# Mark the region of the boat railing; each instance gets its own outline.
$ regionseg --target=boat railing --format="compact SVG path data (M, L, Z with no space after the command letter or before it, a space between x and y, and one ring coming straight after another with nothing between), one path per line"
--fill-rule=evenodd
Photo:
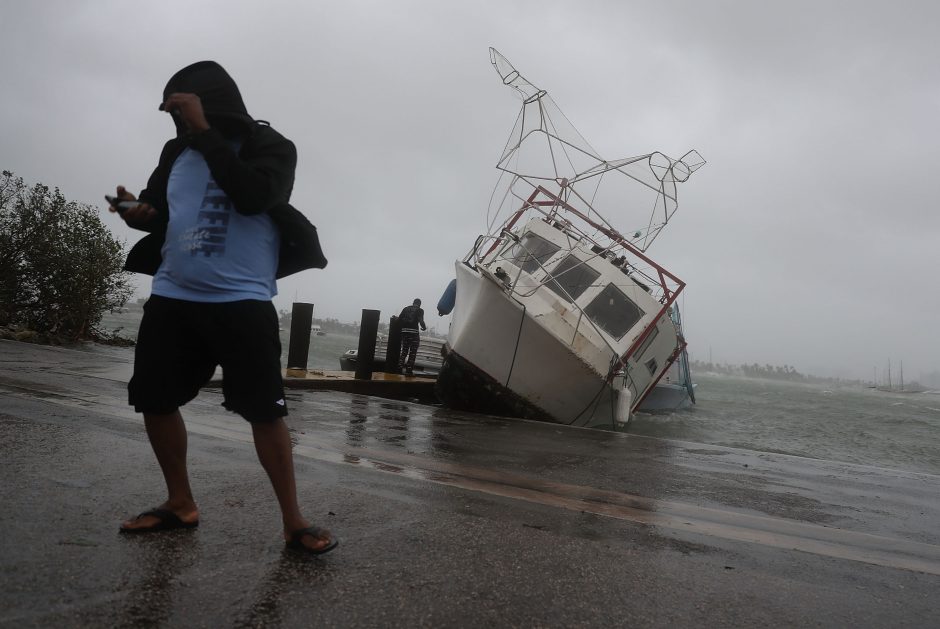
M640 252L630 251L653 269L648 273L641 273L638 265L630 264L628 270L624 261L619 268L642 288L646 290L661 304L661 308L625 352L618 355L618 351L584 310L557 279L562 274L553 274L521 241L518 235L504 230L494 244L499 245L499 241L507 241L502 251L485 262L477 257L477 262L487 268L504 261L513 264L517 269L512 278L499 266L496 271L502 271L501 279L509 291L522 297L530 296L550 282L555 282L553 287L578 313L572 336L568 343L573 345L582 325L589 325L612 353L612 359L608 379L622 373L631 381L628 371L628 361L649 337L663 316L668 316L677 297L684 287L684 283ZM545 277L535 285L520 286L523 270L518 263L503 253L516 245L521 246L526 254L532 257ZM611 248L601 249L595 240L590 238L579 238L578 242L587 241L591 246L592 255L585 260L578 258L580 264L563 272L569 272L599 257L607 258ZM637 280L634 274L638 275L649 282L650 287ZM675 353L667 362L671 364L679 356ZM486 240L478 240L478 245L484 245ZM680 345L684 347L684 342L680 340Z
M500 248L501 244L520 244L519 236L511 230L524 214L532 211L541 215L543 220L565 233L571 238L590 247L596 257L603 257L619 268L661 303L671 302L685 284L679 279L651 260L611 227L597 223L540 185L503 226L498 235L480 235L464 261L490 265L504 258L495 257L488 263L484 262L492 252ZM562 212L568 212L610 240L605 243L584 229L579 224L564 217ZM548 200L540 200L539 195L547 196ZM631 263L627 258L632 256L635 260ZM646 264L638 264L636 259ZM479 254L486 247L485 253Z
M600 217L596 220L575 207L559 195L565 193L567 182L560 182L561 192L556 194L539 184L502 226L498 235L479 236L466 262L472 259L477 265L492 266L497 262L509 258L489 255L499 250L502 243L520 244L520 238L511 230L526 213L534 211L541 215L543 220L564 231L578 243L590 245L594 258L601 256L617 262L622 272L647 290L661 304L660 309L629 347L613 365L609 376L625 368L629 359L650 335L663 316L667 316L670 309L685 286L683 281L654 261ZM579 312L573 342L584 318L582 309L569 295L565 295ZM506 282L508 275L499 278L514 292L521 276L521 270L514 281ZM538 267L547 273L540 285L555 279L537 258ZM606 345L615 351L604 335L600 334ZM608 242L602 242L594 234L601 234ZM490 242L482 257L479 252ZM647 284L637 280L636 275L646 280ZM597 326L587 317L593 328L597 331Z
M631 374L625 369L626 363L620 360L620 355L616 347L608 340L598 325L586 314L584 309L568 291L557 280L562 274L573 271L582 265L587 265L592 260L599 256L596 252L586 260L580 260L579 264L559 274L554 274L546 268L538 258L526 248L517 234L504 231L503 237L509 241L503 251L514 245L522 247L523 251L535 261L539 268L544 274L544 278L537 284L523 291L519 289L519 281L524 271L521 265L514 264L516 268L515 278L506 284L507 288L510 292L523 297L530 297L541 288L551 282L555 282L555 288L563 293L562 297L577 311L577 318L573 326L573 330L570 340L561 339L571 345L575 344L581 326L584 322L595 332L597 336L608 348L611 353L610 366L605 378L609 380L619 375L630 381L632 390L637 389ZM493 261L505 260L510 261L508 257L497 257ZM601 285L590 285L595 288Z
M573 304L578 305L556 280L565 274L575 271L582 266L592 267L590 263L599 258L605 259L641 288L651 294L655 300L662 304L681 290L680 286L671 287L667 277L663 276L658 278L653 275L659 268L648 271L636 264L628 262L625 255L618 255L618 251L610 247L604 248L588 236L568 233L580 243L587 243L590 252L585 260L578 256L579 263L575 266L558 273L551 272L532 250L527 248L517 233L504 231L496 240L505 243L501 252L486 262L478 258L481 264L490 267L502 262L508 262L516 268L514 276L511 280L504 282L509 289L523 297L530 296L547 284L554 283L553 289L560 289ZM534 285L519 285L524 270L518 263L519 258L534 261L543 275L541 281ZM512 255L505 253L517 247L521 247L523 255L518 252ZM557 252L550 257L553 263L559 258ZM569 253L578 247L573 246L566 250ZM584 247L581 253L587 253L588 248ZM529 276L536 275L530 272Z

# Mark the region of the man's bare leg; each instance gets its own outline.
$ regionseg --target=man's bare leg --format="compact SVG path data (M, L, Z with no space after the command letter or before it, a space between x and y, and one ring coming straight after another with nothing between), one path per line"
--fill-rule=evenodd
M285 541L289 539L291 532L308 527L311 523L302 516L297 500L294 468L289 431L283 417L273 421L261 423L251 423L256 451L263 467L269 476L282 512ZM319 538L303 536L302 543L312 550L318 550L327 546L331 541L331 537Z
M167 488L168 499L158 507L172 511L184 522L198 522L199 515L190 486L186 462L188 442L185 426L179 410L169 414L144 414L145 424L150 443L163 473ZM129 530L154 527L160 520L153 515L122 522L121 528Z

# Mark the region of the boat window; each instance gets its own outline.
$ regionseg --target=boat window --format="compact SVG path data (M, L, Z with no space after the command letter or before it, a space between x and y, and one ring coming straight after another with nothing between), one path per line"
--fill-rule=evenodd
M573 301L579 298L598 278L601 274L573 255L569 255L551 272L552 278L545 285L565 300L569 298Z
M596 324L614 338L618 340L642 318L644 312L613 284L608 284L601 292L584 310L585 314Z
M508 257L514 264L530 274L534 273L554 255L560 250L559 246L531 232L527 232L522 238L520 242L513 246L508 253Z

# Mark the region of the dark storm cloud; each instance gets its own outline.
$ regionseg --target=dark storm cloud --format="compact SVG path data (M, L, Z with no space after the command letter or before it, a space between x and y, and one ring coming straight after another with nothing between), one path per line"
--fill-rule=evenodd
M610 159L660 150L675 157L694 147L710 162L679 189L679 211L649 253L688 283L685 321L693 355L731 362L767 362L865 377L891 355L915 375L939 368L940 342L931 329L940 301L935 289L938 252L936 111L940 105L940 73L933 29L940 15L932 2L582 2L457 3L453 2L248 3L244 2L6 2L0 10L0 44L6 60L0 103L3 137L0 165L28 179L59 186L69 198L95 203L118 182L140 189L173 125L156 108L165 81L175 70L197 59L217 59L234 75L252 115L269 120L298 145L299 162L294 201L318 224L331 264L325 272L309 272L280 283L279 307L296 298L315 302L318 315L354 319L362 307L380 308L385 318L419 295L432 305L483 225L497 161L520 105L489 65L487 46L497 46L531 82L545 88L588 141ZM114 231L131 241L139 237L108 216ZM428 317L443 330L448 321Z

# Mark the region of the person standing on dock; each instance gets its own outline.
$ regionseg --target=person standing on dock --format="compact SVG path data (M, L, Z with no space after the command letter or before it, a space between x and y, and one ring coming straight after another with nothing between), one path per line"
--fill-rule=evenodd
M193 399L221 365L223 372L223 406L250 422L257 455L272 484L280 507L285 541L289 547L311 554L327 553L339 543L329 531L313 526L302 514L298 505L290 436L284 418L287 414L281 371L277 314L271 301L276 292L276 279L307 268L323 268L326 264L313 225L288 203L295 178L296 152L294 144L267 125L250 118L236 84L218 63L204 60L181 69L167 82L160 109L171 114L178 134L164 146L157 166L138 200L120 185L116 197L107 199L130 227L150 232L130 250L124 269L155 276L138 333L133 375L128 385L129 401L143 417L150 443L163 473L169 497L160 505L122 523L120 532L137 534L197 527L200 519L187 472L187 433L179 408Z
M417 352L420 343L419 326L421 330L428 330L424 321L424 312L421 306L421 300L416 298L411 306L406 306L401 312L398 318L401 328L401 352L399 362L399 370L408 375L412 375Z

